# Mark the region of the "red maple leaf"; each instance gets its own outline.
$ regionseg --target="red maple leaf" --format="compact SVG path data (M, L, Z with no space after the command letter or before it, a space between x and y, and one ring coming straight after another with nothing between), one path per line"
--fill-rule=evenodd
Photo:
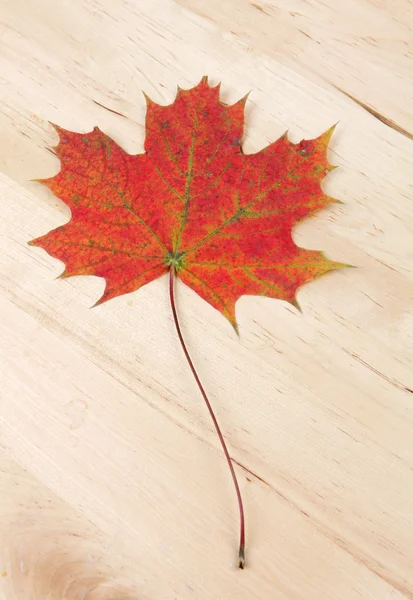
M145 153L131 156L96 127L88 134L73 133L56 126L60 140L54 151L62 163L58 175L40 181L71 208L72 218L68 223L31 242L65 263L64 277L76 275L95 275L105 278L106 290L98 303L138 289L170 270L172 304L179 335L189 362L209 408L229 463L239 499L242 522L243 514L238 485L221 433L183 342L175 311L172 282L174 274L224 315L236 329L235 303L243 295L263 295L295 303L297 288L327 271L346 265L328 260L321 252L297 247L292 238L292 228L301 220L335 201L323 193L319 183L332 168L327 159L327 146L333 132L333 127L317 138L292 144L285 135L259 152L245 156L241 148L246 97L229 107L219 101L219 86L210 87L205 76L197 86L188 90L179 90L172 105L160 106L147 98ZM240 562L242 567L244 538L242 531Z

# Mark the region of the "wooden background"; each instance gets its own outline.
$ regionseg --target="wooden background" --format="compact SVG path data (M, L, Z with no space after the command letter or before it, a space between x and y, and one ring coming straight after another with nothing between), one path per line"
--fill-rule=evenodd
M413 597L413 206L412 202L413 144L413 4L407 0L107 0L1 0L0 229L1 342L0 427L0 596L1 600L400 600ZM96 124L130 152L143 151L145 104L141 89L159 103L171 103L177 86L192 87L207 73L213 85L222 79L222 99L231 103L251 90L246 116L245 151L256 151L289 129L292 141L315 136L340 120L331 145L331 161L340 166L325 180L325 190L344 202L299 225L294 235L298 245L325 250L328 257L358 266L323 278L298 292L303 315L279 301L245 296L237 304L240 340L223 317L183 285L178 286L178 303L186 338L224 430L239 476L247 511L248 569L236 570L237 507L226 464L173 330L166 276L136 292L90 310L103 289L103 280L91 277L55 280L64 267L40 249L27 247L27 241L69 220L69 210L44 187L29 180L54 175L60 164L46 148L57 141L49 120L75 131L89 131Z

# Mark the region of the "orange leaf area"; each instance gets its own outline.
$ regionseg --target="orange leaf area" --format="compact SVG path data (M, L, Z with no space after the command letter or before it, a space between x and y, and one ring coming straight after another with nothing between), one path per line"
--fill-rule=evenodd
M322 192L321 181L332 168L327 159L327 147L334 128L329 129L317 138L292 144L285 135L255 154L243 154L241 143L243 133L245 97L230 107L219 101L219 86L210 87L205 76L195 88L179 91L173 103L163 107L147 98L145 153L131 156L96 127L88 134L74 133L55 126L60 138L55 151L61 162L61 169L57 176L40 181L71 208L72 218L68 223L31 242L66 264L63 276L94 275L105 278L106 288L100 302L138 289L173 268L182 281L223 314L236 329L235 302L243 295L264 295L294 303L297 288L325 272L345 266L329 260L321 252L299 248L292 239L292 229L298 222L336 201Z

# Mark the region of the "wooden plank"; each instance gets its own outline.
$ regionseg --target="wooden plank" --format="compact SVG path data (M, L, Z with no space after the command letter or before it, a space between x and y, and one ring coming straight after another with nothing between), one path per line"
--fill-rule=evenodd
M169 1L57 3L4 2L6 19L2 27L2 81L5 91L0 117L0 206L0 304L1 308L0 479L0 597L9 600L149 598L332 600L413 598L412 521L413 465L413 337L412 153L411 46L412 12L408 1L308 2L227 2ZM252 89L247 107L245 149L253 153L289 128L292 140L316 135L338 120L330 157L339 167L326 180L324 189L344 202L299 225L293 235L300 246L325 249L327 256L359 267L329 275L299 291L302 316L283 303L263 298L242 298L236 308L242 336L238 340L223 317L183 286L178 286L178 303L186 338L219 417L237 467L246 503L248 530L248 567L242 574L234 568L237 527L235 499L218 443L176 341L164 277L137 292L89 310L103 290L103 281L93 277L56 280L63 266L26 242L69 219L68 208L32 179L51 175L59 169L58 161L46 148L57 141L49 120L76 131L87 131L97 124L129 152L142 152L145 108L141 88L158 102L170 103L177 87L191 87L207 72L214 83L222 79L223 100L231 103Z

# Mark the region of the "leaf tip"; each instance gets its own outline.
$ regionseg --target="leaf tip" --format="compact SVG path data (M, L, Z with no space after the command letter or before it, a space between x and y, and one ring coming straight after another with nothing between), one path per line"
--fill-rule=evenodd
M238 338L240 338L240 334L238 325L236 321L230 321L233 328Z
M59 132L62 128L58 125L55 123L51 121L48 121L49 124L59 133Z
M334 124L323 133L321 137L326 144L328 144L336 128L339 123L339 121L338 121Z
M249 90L239 101L239 103L245 105L248 99L250 94L251 94L252 90Z
M303 311L296 297L294 297L289 303L293 306L302 314L303 314Z
M112 292L109 286L108 288L108 281L104 278L106 284L105 289L101 297L90 307L91 309L95 308L111 299L117 295L116 293L114 294L112 289Z
M323 274L320 275L322 276L330 272L330 273L334 271L349 268L358 268L357 266L349 264L330 260L325 257L324 253L322 253L328 262L328 264L327 268Z
M334 197L328 196L326 196L326 202L329 204L339 204L343 205L344 203L344 202Z
M60 141L62 137L66 131L65 129L55 123L51 121L49 121L49 123L53 128L57 134L59 139L59 141L55 146L51 146L52 149L57 148L59 147Z
M142 93L145 99L147 106L153 105L154 103L152 99L147 95L145 91L142 90Z
M60 275L56 276L55 280L64 279L69 278L67 277L71 277L70 276L65 269Z
M105 302L105 300L104 295L96 301L90 308L91 309L98 307L100 305Z

